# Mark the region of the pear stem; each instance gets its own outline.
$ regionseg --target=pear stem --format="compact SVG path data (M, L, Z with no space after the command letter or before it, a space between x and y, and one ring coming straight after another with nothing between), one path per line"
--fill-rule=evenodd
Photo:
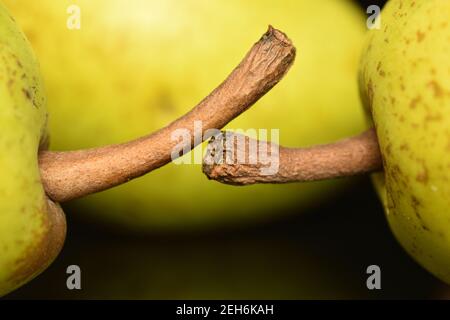
M210 141L204 161L203 171L209 179L216 180L222 183L234 185L248 185L262 183L283 183L313 181L351 176L368 173L382 169L382 159L375 130L370 129L360 135L345 139L331 144L314 146L307 148L285 148L269 142L255 140L245 136L228 132L223 133ZM269 166L276 169L270 173L264 172ZM261 155L260 150L265 150Z
M251 106L281 80L294 62L296 51L292 43L284 33L269 26L268 30L262 37L251 49L239 65L232 72L225 81L188 113L164 128L150 135L127 143L79 151L62 152L40 151L39 156L39 163L43 185L49 198L57 202L63 202L108 189L143 175L168 163L172 160L172 151L180 143L172 138L172 134L179 129L186 130L190 133L191 141L186 143L185 149L190 150L208 137L203 134L210 129L220 129ZM200 121L202 125L201 138L194 128L194 123Z

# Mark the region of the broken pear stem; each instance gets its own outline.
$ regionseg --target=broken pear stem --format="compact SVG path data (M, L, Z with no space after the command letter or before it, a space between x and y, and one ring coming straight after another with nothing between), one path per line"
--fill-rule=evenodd
M370 129L362 134L330 144L314 146L307 148L287 148L263 141L257 141L245 136L240 135L241 140L237 139L239 135L225 132L211 140L208 146L207 154L204 160L203 171L209 179L216 180L225 184L240 185L248 185L260 183L283 183L313 181L352 176L376 171L382 169L382 160L375 129ZM274 163L268 163L267 158L279 163L276 172L272 174L264 174L261 168L266 168ZM251 143L258 146L257 150L265 150L270 157L265 156L263 162L258 151L253 154L249 154ZM245 158L241 157L244 161L239 161L238 152L245 154ZM226 144L226 139L233 142Z
M186 146L189 150L208 137L203 135L209 129L220 129L247 109L279 82L287 72L294 61L296 52L292 43L283 32L270 27L263 36L251 49L243 60L225 81L188 113L164 128L150 135L128 143L78 151L62 152L41 151L39 155L39 164L43 183L46 193L53 201L63 202L108 189L143 175L170 162L172 150L180 143L170 138L177 129L188 129L192 138L189 146ZM194 124L198 121L202 121L202 137L194 137Z

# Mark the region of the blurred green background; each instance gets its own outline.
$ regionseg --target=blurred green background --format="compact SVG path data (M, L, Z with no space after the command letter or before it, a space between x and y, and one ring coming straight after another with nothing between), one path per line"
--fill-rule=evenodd
M414 262L401 248L393 237L385 220L383 210L368 178L354 178L346 190L336 190L335 196L325 202L314 205L305 213L303 208L290 207L284 214L243 225L211 230L156 233L141 235L132 234L77 219L76 208L66 206L68 233L65 246L61 254L52 266L35 280L7 296L6 299L237 299L297 299L344 298L391 299L444 298L450 288L446 287ZM82 272L82 290L69 291L66 287L66 268L71 264L79 265ZM366 287L366 268L373 264L379 265L382 273L382 290L369 291ZM372 4L382 5L383 1L359 1L363 7Z

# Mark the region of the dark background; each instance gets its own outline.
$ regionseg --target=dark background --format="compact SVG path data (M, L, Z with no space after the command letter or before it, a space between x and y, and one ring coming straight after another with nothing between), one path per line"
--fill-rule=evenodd
M392 299L443 298L450 290L415 263L402 249L392 235L386 222L382 208L368 178L354 179L353 186L325 203L317 205L306 214L294 207L282 218L237 228L169 234L132 235L97 225L88 225L77 220L70 207L66 209L69 228L65 248L52 266L35 280L9 295L8 299L19 299L135 298L257 298L343 298ZM82 269L83 291L66 290L66 267L71 264L80 264ZM366 267L372 264L380 265L382 272L382 290L370 291L366 288ZM371 4L383 5L385 1L358 1L365 7ZM311 259L316 263L321 272L315 273L316 265L310 263ZM300 258L296 252L304 253ZM310 259L304 260L305 253ZM313 274L313 279L306 279Z
M385 0L358 0L360 1L355 1L357 2L364 8L366 8L371 5L379 5L381 8L387 1Z
M357 298L412 299L438 298L445 294L444 285L416 264L401 248L392 235L386 222L383 211L368 178L356 181L354 186L332 200L315 208L306 214L296 215L295 208L290 211L288 217L237 229L219 230L181 234L156 234L145 236L133 236L121 234L117 231L78 223L68 209L67 217L70 227L65 247L56 262L38 278L8 296L8 298L37 298L46 299L69 298L141 298L140 293L133 290L144 291L140 284L141 269L128 268L125 256L130 257L129 249L136 252L130 256L139 255L141 250L156 251L152 265L168 259L167 255L179 256L172 261L183 269L183 259L198 258L200 253L220 254L223 263L212 263L211 270L221 277L217 270L220 266L224 267L223 273L234 272L235 263L230 262L233 258L231 248L243 246L256 259L263 255L270 259L278 259L280 264L288 264L294 267L301 267L302 263L295 255L295 248L314 254L320 264L332 270L327 276L332 275L329 281L338 281L343 291L349 291L343 297ZM68 291L65 286L67 265L78 264L83 255L92 250L99 250L98 255L90 253L90 257L101 259L103 269L99 270L96 260L84 261L81 265L83 274L83 291ZM135 272L136 276L119 292L102 292L95 287L96 277L104 277L103 283L116 277L124 277L123 272ZM166 288L150 296L160 298L183 298L182 294L171 295L171 291L177 289L177 281L204 281L205 277L180 270L180 280L168 279ZM259 293L238 286L232 294L226 289L212 298L273 298L272 292L265 292L263 283ZM382 272L382 290L370 291L366 289L366 277L365 268L372 264L380 265ZM286 293L282 298L332 298L341 296L333 292L321 292L319 288L309 294ZM270 287L274 282L285 283L286 279L278 273L282 267L273 272L269 270L261 271L258 280L270 279ZM290 275L292 283L302 286L303 278ZM197 292L191 298L210 298L211 290L204 296ZM261 254L249 251L258 249L257 242L265 246ZM217 279L217 285L224 287L224 279ZM188 284L194 286L204 286L204 283ZM252 269L247 271L249 277L253 276ZM154 276L149 266L149 276ZM177 272L173 267L168 271ZM110 290L117 290L116 285ZM252 286L253 281L247 279ZM260 268L266 267L261 263Z

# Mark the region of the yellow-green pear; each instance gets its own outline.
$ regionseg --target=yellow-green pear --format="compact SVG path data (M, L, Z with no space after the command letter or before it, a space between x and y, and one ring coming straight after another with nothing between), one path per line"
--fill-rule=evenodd
M360 76L363 95L375 126L383 158L384 172L375 175L374 179L384 204L388 221L396 237L406 250L423 266L445 282L450 283L450 1L432 0L420 0L412 1L390 0L381 14L381 29L370 31L369 40L362 58Z
M0 169L0 296L13 290L37 275L51 263L61 248L65 235L65 217L59 206L47 199L40 178L38 163L38 149L45 147L47 130L46 129L47 120L46 103L38 63L27 40L3 5L0 6Z
M221 0L217 1L127 0L5 0L7 5L17 17L33 45L41 63L48 93L52 147L58 150L76 149L122 142L160 128L185 112L226 76L264 26L271 24L286 31L298 48L298 61L284 82L243 116L230 124L230 128L280 129L280 141L289 145L308 145L330 141L361 131L365 125L359 100L356 75L365 29L364 16L352 2L331 0L259 1ZM82 200L77 203L93 208L91 217L145 230L156 227L175 228L244 221L254 216L273 213L292 206L302 207L336 188L338 181L278 186L255 186L239 189L209 182L201 174L201 154L196 165L171 165L126 185Z

